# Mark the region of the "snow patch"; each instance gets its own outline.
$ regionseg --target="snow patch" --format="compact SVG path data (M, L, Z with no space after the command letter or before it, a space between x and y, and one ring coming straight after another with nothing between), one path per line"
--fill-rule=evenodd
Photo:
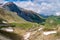
M30 37L31 33L32 32L27 32L24 36L24 40L30 40L28 38Z
M46 32L43 32L44 35L47 35L57 33L57 31L50 31Z
M7 27L9 28L1 28L1 30L9 32L13 32L14 31L12 27Z
M8 22L2 21L3 23L7 23Z

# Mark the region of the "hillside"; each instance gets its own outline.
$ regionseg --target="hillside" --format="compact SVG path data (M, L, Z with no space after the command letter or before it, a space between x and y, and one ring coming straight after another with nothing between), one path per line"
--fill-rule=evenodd
M38 26L40 24L29 22L18 16L17 13L5 10L6 9L0 8L0 18L4 20L1 21L5 20L10 24L12 25L11 28L14 24L14 27L19 27L23 29L27 29Z
M59 28L60 22L60 16L49 16L46 20L44 27L45 25L45 29L43 30L54 30L58 28Z
M9 23L14 22L21 22L19 23L23 22L21 23L26 22L25 20L17 15L17 13L5 10L6 9L0 8L0 18L4 18L3 19L8 21ZM14 13L14 14L13 15L13 13Z

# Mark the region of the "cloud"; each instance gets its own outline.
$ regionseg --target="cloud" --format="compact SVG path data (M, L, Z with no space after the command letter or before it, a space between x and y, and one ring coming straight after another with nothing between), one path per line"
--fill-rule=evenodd
M3 1L5 0L0 0L0 2Z
M31 10L40 14L49 15L55 15L56 13L60 12L60 0L31 0L33 1L29 0L25 1L18 0L15 2L14 3L20 7L25 8L23 9ZM0 0L0 2L3 1L5 0ZM59 16L60 13L58 14Z
M15 2L17 5L25 9L30 10L37 12L39 12L39 9L37 8L40 8L38 4L35 4L30 1L26 2Z
M6 0L0 0L0 3L2 3Z
M28 0L4 0L7 1L12 1L10 2L15 1L30 1Z
M59 16L60 16L60 12L58 12L54 15Z

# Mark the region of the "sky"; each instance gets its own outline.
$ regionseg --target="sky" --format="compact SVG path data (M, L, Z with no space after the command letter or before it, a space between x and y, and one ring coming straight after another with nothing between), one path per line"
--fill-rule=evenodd
M0 3L9 2L13 2L18 6L28 10L31 10L40 14L49 15L58 15L56 16L60 15L60 0L0 0Z

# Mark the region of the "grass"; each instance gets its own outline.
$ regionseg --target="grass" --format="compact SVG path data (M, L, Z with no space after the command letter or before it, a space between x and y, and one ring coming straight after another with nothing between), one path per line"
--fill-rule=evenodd
M23 29L29 29L33 27L38 27L40 25L36 23L31 23L27 22L29 23L9 23L12 25L16 27L19 27Z
M60 24L60 20L53 16L52 16L48 18L47 18L44 26L44 30L48 31L53 30L55 30L59 27L56 27Z
M57 32L55 35L55 37L60 38L60 32Z
M18 22L22 23L23 22L28 22L22 18L21 17L17 15L17 13L5 10L5 9L0 8L0 18L2 18L10 23L11 22Z
M45 28L42 30L47 31L51 31L55 29L50 28Z
M44 29L42 30L47 31L57 30L58 26L57 28L57 25L47 23L44 25Z

